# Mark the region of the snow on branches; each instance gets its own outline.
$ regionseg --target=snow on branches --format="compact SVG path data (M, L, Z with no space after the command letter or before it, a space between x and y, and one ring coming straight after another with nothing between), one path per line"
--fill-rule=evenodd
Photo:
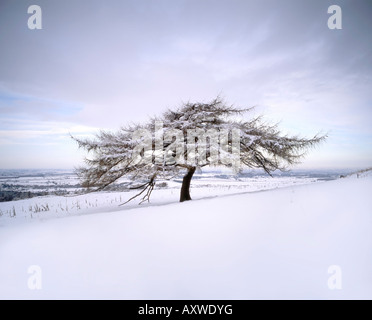
M297 163L305 153L308 148L324 140L326 136L317 135L310 139L282 135L277 126L264 124L261 117L255 117L249 120L244 120L243 114L248 113L252 108L242 109L227 105L223 100L218 97L208 103L186 103L176 109L167 111L159 117L151 118L148 123L122 127L117 133L103 132L98 133L95 139L81 139L74 137L80 148L85 149L92 156L85 159L86 166L78 169L78 173L82 180L85 187L101 191L125 175L134 183L141 183L136 187L143 190L134 197L145 194L141 201L149 200L157 178L171 179L179 175L180 170L187 170L190 181L194 170L207 165L214 166L227 166L238 172L243 166L254 168L262 168L269 174L276 169L283 170L288 166ZM191 198L186 193L186 199ZM181 202L183 198L181 193Z

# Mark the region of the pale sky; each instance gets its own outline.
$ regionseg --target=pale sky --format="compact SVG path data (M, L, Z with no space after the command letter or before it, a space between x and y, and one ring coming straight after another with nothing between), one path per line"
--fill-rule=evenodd
M329 132L328 142L312 150L299 168L360 168L372 166L372 0L343 1L339 0L184 0L106 0L59 0L0 0L0 168L72 168L81 164L84 155L68 135L90 135L102 129L115 131L127 123L146 120L149 116L160 114L167 108L177 107L184 101L208 101L220 94L229 103L242 107L257 106L256 113L263 113L268 122L279 122L283 131L310 137L318 132ZM30 5L39 5L42 11L42 30L30 30L27 23L29 16L27 10ZM327 22L330 15L327 11L330 5L339 5L342 10L342 29L329 30Z

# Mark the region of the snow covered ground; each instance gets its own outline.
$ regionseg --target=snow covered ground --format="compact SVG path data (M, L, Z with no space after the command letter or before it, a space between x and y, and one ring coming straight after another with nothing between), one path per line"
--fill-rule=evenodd
M276 189L253 191L266 188L239 188L238 180L218 187L193 180L192 201L178 204L179 184L155 191L152 203L139 206L135 203L118 206L129 194L114 192L84 195L76 197L43 197L0 203L0 299L372 299L372 201L371 197L372 175L365 173L337 180L299 185L293 182Z
M41 196L14 201L0 202L0 225L6 223L20 223L32 219L44 219L56 217L63 217L72 215L117 210L117 206L125 202L139 192L138 190L128 190L125 186L123 190L78 195L74 194L59 196ZM220 174L204 172L203 174L196 174L192 181L191 192L194 199L199 199L223 195L266 190L318 182L327 179L334 179L334 174L318 175L310 174L290 176L278 176L270 177L266 174L262 175L244 176L236 177L231 174ZM12 190L20 190L24 192L44 190L51 192L55 191L56 186L66 186L72 182L72 187L68 188L74 190L78 180L76 176L71 173L56 175L50 175L37 173L33 175L20 176L0 178L0 190L8 188ZM170 181L159 181L151 197L151 205L158 205L178 202L183 177ZM124 208L137 207L139 199L127 204ZM128 182L123 179L121 183ZM1 188L4 184L7 188Z

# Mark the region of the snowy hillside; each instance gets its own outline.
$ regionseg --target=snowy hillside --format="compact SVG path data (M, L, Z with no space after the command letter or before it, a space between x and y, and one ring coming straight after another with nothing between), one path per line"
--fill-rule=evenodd
M40 172L33 175L9 176L0 179L0 191L8 192L12 195L19 193L26 195L26 199L0 202L0 225L21 223L31 219L44 219L56 217L60 217L118 210L118 205L122 204L138 193L138 190L129 190L126 185L127 181L123 179L111 188L112 190L105 192L82 194L82 188L78 187L76 174L69 173L56 175ZM193 177L191 188L191 193L194 199L199 199L223 195L265 190L326 181L333 179L338 175L334 173L320 173L306 172L286 173L282 175L275 174L272 178L266 174L259 173L235 176L230 172L204 172ZM173 180L159 180L151 198L151 205L178 203L182 180L182 176ZM28 192L34 195L41 190L46 190L43 196L28 198ZM134 201L125 205L125 209L137 207L138 201ZM69 187L64 195L50 196L55 192L61 194L65 185ZM76 188L78 193L74 194Z
M205 188L193 188L193 201L180 203L163 199L161 189L151 205L117 207L121 193L112 193L92 194L83 199L54 197L23 200L1 204L3 213L14 209L17 215L12 218L4 213L0 218L0 299L7 299L181 299L372 299L372 200L370 196L372 185L372 175L365 173L362 177L357 175L332 181L302 185L289 185L283 188L256 192L235 189L235 194L226 194L225 189L215 198L202 193ZM33 275L31 266L36 266L40 272L40 289L30 286L30 280ZM53 210L34 210L35 200L46 202ZM331 287L335 276L332 270L338 270L336 287ZM66 212L62 199L68 203L70 213ZM27 218L30 212L34 212L33 218ZM70 203L74 203L73 215ZM103 205L95 206L96 201Z

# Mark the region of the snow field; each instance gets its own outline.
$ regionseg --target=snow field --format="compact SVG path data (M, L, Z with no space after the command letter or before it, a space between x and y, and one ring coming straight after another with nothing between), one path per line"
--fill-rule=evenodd
M113 191L67 196L45 196L6 202L0 202L0 225L9 223L16 224L35 219L44 219L69 216L79 214L84 214L119 210L137 207L140 197L122 207L117 207L139 192L138 190L132 190L130 191ZM260 177L240 179L219 179L212 176L205 175L200 179L193 179L191 187L191 194L194 199L199 199L209 197L271 189L318 182L316 178L277 177L273 178L269 177ZM178 202L182 179L174 181L160 181L159 185L166 184L166 187L156 187L151 196L151 203L145 203L141 206L155 205Z
M372 201L370 197L372 178L368 176L359 179L355 177L320 183L257 192L198 199L196 193L193 201L183 203L159 201L147 206L117 207L98 208L95 214L72 215L62 219L33 219L31 223L5 223L0 226L0 299L287 299L372 299ZM33 290L28 286L31 275L26 272L31 265L38 265L42 273L42 288ZM332 274L328 274L329 267L335 265L342 271L342 289L331 289L328 284Z

